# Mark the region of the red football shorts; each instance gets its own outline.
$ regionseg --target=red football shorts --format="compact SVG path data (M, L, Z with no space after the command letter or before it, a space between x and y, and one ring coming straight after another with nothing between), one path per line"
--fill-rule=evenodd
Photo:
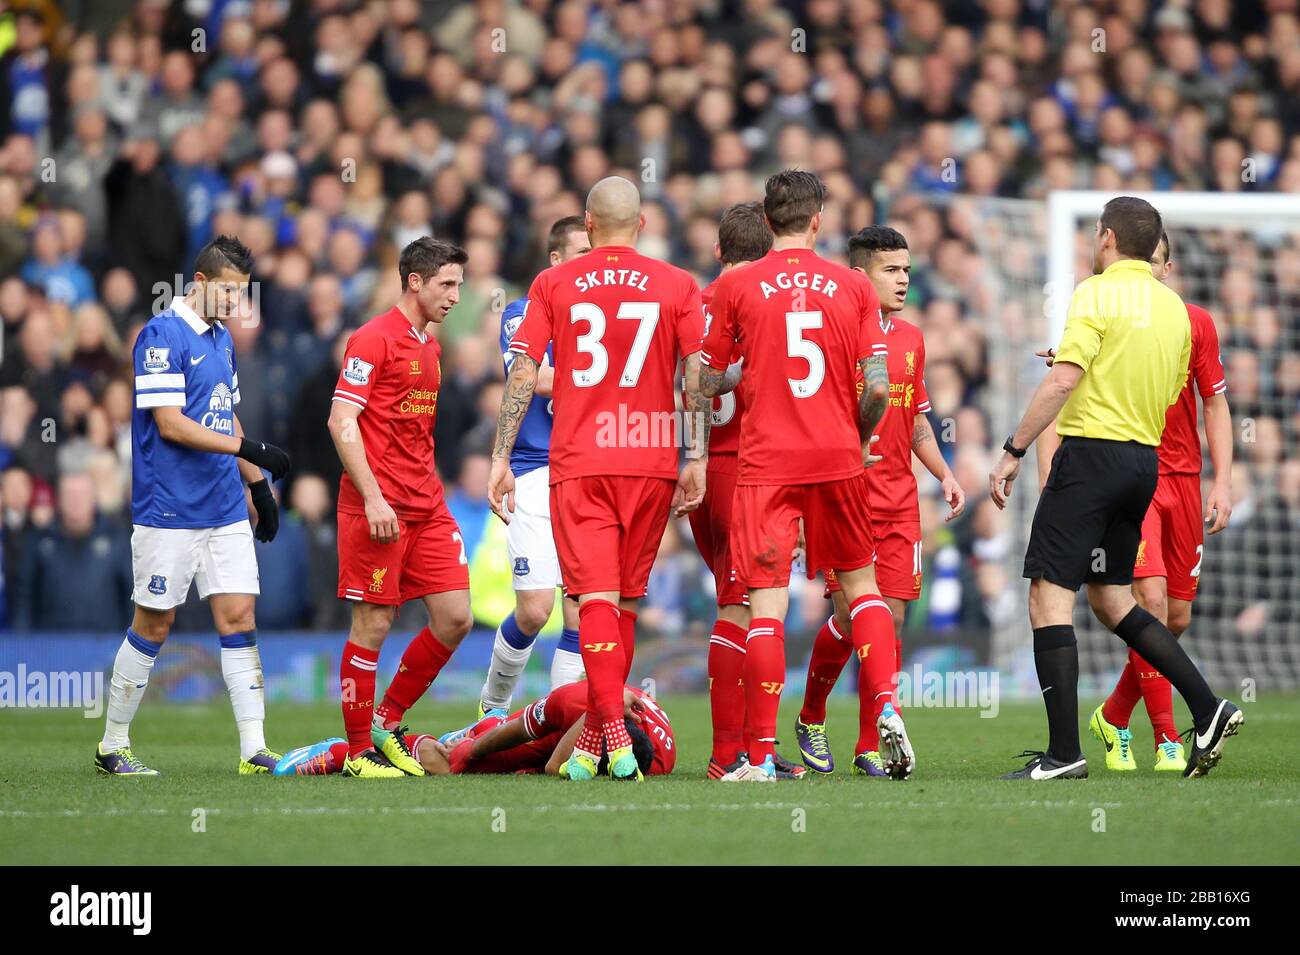
M803 518L807 572L810 579L818 571L855 569L871 565L875 549L867 491L866 472L838 481L796 485L741 485L735 490L731 547L738 580L749 588L788 587L792 554L798 542L799 520Z
M884 596L906 601L914 600L919 596L922 583L921 530L919 521L901 522L873 522L876 550L876 578L880 593Z
M572 596L600 592L618 592L622 598L644 597L650 573L668 520L676 483L673 479L609 475L572 478L550 486L552 526L566 594Z
M719 455L710 457L707 473L706 495L701 506L687 516L698 549L704 561L714 575L718 606L748 605L748 599L744 587L738 580L731 559L730 540L736 471L736 455Z
M364 514L338 513L339 598L395 606L417 597L469 588L468 564L459 527L444 503L440 502L433 516L423 521L399 520L399 536L396 542L383 544L370 538L369 524Z
M1204 531L1200 476L1195 474L1163 473L1159 475L1155 493L1144 518L1134 570L1134 578L1166 577L1168 596L1189 601L1196 597L1203 551Z

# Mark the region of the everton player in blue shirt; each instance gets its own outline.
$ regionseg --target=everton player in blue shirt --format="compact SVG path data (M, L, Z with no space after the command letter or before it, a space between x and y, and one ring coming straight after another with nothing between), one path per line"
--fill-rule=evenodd
M244 484L248 483L257 517L257 539L271 541L279 526L278 508L262 468L279 481L289 470L288 454L275 446L245 438L234 410L241 397L232 338L223 323L236 315L251 272L251 252L235 237L222 235L200 250L191 289L145 326L134 345L135 403L132 425L132 543L135 613L113 665L105 732L95 754L96 771L110 775L158 775L132 754L128 729L145 690L154 661L193 582L210 605L221 644L222 671L230 695L240 739L240 774L269 773L280 758L265 745L263 680L255 633L254 600L260 589Z
M516 481L515 508L506 532L517 609L502 622L496 634L491 662L481 695L479 716L496 709L508 711L514 690L530 656L533 643L552 613L561 576L551 526L549 483L549 454L553 415L551 405L552 357L548 348L547 359L539 370L536 395L522 421L510 462ZM576 603L565 599L563 603L564 630L551 662L551 688L579 680L584 671L577 639L578 619ZM569 216L556 221L549 231L547 247L552 267L591 250L582 216ZM513 356L507 348L527 309L528 299L522 298L509 303L502 314L501 345L507 376Z

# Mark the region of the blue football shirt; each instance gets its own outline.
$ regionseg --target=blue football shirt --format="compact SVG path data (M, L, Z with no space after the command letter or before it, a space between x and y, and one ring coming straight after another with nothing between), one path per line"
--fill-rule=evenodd
M535 395L521 422L510 462L512 472L517 478L549 464L549 452L553 422L553 405L551 399ZM528 298L520 298L508 304L502 313L501 346L507 377L514 355L509 350L509 344L523 319L528 305ZM546 356L553 366L552 348L548 345Z
M135 401L132 423L132 522L144 526L166 528L204 528L228 525L249 518L242 483L235 456L197 451L161 438L152 409L167 406L181 407L185 416L220 434L234 435L234 406L240 401L236 360L231 335L221 323L207 324L178 297L168 309L151 320L141 332L134 347Z

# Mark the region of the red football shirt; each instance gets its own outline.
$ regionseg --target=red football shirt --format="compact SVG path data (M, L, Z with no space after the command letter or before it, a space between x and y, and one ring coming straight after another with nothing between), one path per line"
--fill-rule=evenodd
M723 274L714 284L710 325L701 360L715 370L726 370L738 345L745 364L738 391L747 411L741 423L738 485L786 485L824 482L852 477L863 469L856 383L860 359L887 352L877 294L865 275L803 249L774 250L747 267Z
M550 462L550 483L583 476L616 475L676 478L682 421L676 410L676 371L679 360L699 350L704 329L699 287L689 273L624 246L606 246L541 272L528 291L529 308L508 349L540 361L553 341L554 415Z
M1226 379L1221 359L1217 331L1210 313L1200 306L1187 304L1191 329L1192 347L1188 380L1177 401L1167 409L1165 428L1158 450L1159 473L1183 473L1200 474L1202 469L1201 444L1197 425L1198 419L1196 390L1203 398L1226 392Z
M885 317L884 332L888 348L889 406L875 432L880 438L874 451L883 458L869 470L869 494L873 521L919 521L918 491L912 464L915 415L929 412L930 406L924 382L925 347L922 334L917 326L898 318Z
M713 412L709 446L710 454L737 454L739 446L740 423L743 412L743 405L738 388L730 392L713 398ZM708 329L711 319L709 308L717 281L702 289L702 300L704 308L705 326ZM740 355L733 355L733 362Z
M433 432L440 384L440 347L435 337L418 333L400 309L396 307L368 321L350 336L333 399L361 408L357 421L367 461L386 500L400 519L420 521L431 517L442 498L443 488L435 473ZM341 478L338 505L340 513L364 514L364 501L346 471Z
M649 736L654 744L655 752L649 775L670 774L674 768L676 759L676 746L672 728L667 714L649 695L638 689L629 687L638 698L643 706L641 727Z

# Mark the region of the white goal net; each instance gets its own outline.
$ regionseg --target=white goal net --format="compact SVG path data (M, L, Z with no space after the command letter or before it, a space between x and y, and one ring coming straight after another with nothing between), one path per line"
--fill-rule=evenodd
M1218 328L1234 425L1233 514L1229 528L1206 540L1198 597L1184 642L1213 685L1228 691L1249 679L1260 688L1293 688L1300 684L1300 196L1161 193L1143 195L1161 211L1172 244L1175 267L1170 283L1186 301L1208 308ZM1057 344L1073 286L1091 272L1092 229L1109 192L1053 192L1048 201L955 199L970 218L989 287L976 306L988 338L990 379L983 403L995 438L1011 433L1046 368L1033 351ZM992 647L995 666L1013 676L1015 687L1033 686L1031 636L1025 606L1027 587L1019 573L1038 491L1032 453L1008 510L1005 573L1016 593L1014 607L995 628ZM1125 645L1096 623L1081 596L1077 611L1082 693L1106 693L1125 661ZM1208 486L1212 468L1206 452L1203 477Z

